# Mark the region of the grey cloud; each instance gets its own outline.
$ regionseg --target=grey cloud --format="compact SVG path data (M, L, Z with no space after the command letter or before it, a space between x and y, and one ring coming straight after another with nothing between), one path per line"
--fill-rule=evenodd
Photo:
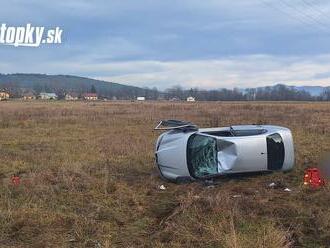
M13 25L23 25L29 22L47 27L60 26L64 29L64 44L57 46L46 46L35 49L19 48L0 46L0 53L4 59L1 68L2 72L33 72L66 74L71 73L87 76L107 78L124 82L131 81L138 85L157 85L164 87L173 82L188 85L204 82L205 87L217 87L223 85L234 85L269 82L280 80L317 80L324 71L323 65L329 63L329 57L323 54L330 54L330 38L326 29L320 29L317 24L305 17L300 16L297 11L274 0L261 1L255 0L220 1L216 0L143 0L139 1L133 0L99 0L95 1L75 0L49 2L40 0L25 1L21 0L1 1L0 11L1 21ZM294 0L289 4L295 4L295 8L306 12L330 27L330 20L326 17L330 10L328 1L315 1L314 13L300 1ZM285 13L278 12L275 7L282 9ZM311 71L300 71L304 68ZM323 11L316 16L318 10Z

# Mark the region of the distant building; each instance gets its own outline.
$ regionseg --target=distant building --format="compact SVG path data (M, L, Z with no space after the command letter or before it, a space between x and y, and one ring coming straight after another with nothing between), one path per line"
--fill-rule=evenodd
M147 99L144 97L137 97L137 101L145 101Z
M27 92L23 94L22 97L23 100L35 100L36 98L35 94L32 92Z
M4 92L0 92L0 101L9 99L10 96L9 93L2 91Z
M79 99L79 95L76 93L67 93L65 96L65 100L70 101L75 101Z
M190 96L186 99L188 103L189 102L195 102L196 101L194 97Z
M98 100L98 97L96 93L86 93L82 95L83 99L86 100L93 101Z
M172 97L174 98L170 98L169 101L173 102L174 101L180 101L180 99L176 97Z
M39 98L43 100L57 100L58 96L54 93L50 93L42 92L39 94Z

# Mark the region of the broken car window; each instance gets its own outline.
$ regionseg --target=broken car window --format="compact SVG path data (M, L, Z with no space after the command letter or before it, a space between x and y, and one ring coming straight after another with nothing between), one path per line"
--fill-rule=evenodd
M218 174L217 161L217 143L215 138L207 136L197 134L193 134L188 140L187 151L187 161L189 170L192 175L197 178L204 177L209 175Z

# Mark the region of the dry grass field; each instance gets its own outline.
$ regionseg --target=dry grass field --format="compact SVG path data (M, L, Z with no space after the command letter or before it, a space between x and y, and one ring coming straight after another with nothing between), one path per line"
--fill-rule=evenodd
M329 187L318 190L305 189L302 185L304 167L317 165L323 154L330 152L330 103L300 103L278 102L257 103L241 102L190 103L123 102L21 102L9 101L0 103L0 247L234 247L330 247L330 194ZM204 127L221 126L232 124L275 124L289 127L293 132L295 144L296 162L294 170L288 173L276 173L235 178L220 178L215 187L207 187L201 182L179 185L164 182L159 178L154 166L154 143L159 133L152 130L159 120L168 118L188 120ZM281 189L272 189L267 186L272 182L279 182L290 188L293 192L285 192ZM22 178L19 186L12 185L10 178L15 173ZM166 190L158 189L164 183Z

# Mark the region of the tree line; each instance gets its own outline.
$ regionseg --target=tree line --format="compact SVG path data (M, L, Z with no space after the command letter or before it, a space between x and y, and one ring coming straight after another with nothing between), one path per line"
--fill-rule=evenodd
M312 96L309 92L302 90L298 90L294 88L279 84L274 86L255 88L249 88L242 90L237 88L231 89L207 90L201 90L196 88L192 88L188 90L186 90L179 86L175 86L165 90L165 95L166 99L177 98L183 100L190 96L194 97L198 100L203 101L267 101L330 101L330 89L326 88L323 93L318 96Z
M156 87L150 88L127 87L105 88L95 85L80 87L69 89L65 89L61 87L54 87L54 84L50 85L46 84L42 85L38 84L33 85L32 89L22 88L17 83L9 83L5 84L2 84L0 89L9 91L12 97L22 97L23 93L30 90L37 95L41 92L53 92L57 94L60 99L64 98L65 94L74 92L78 94L82 94L87 92L92 93L98 93L99 98L103 98L123 100L133 100L140 96L144 96L148 100L185 100L190 96L194 97L197 101L330 101L330 88L325 88L324 92L318 96L312 96L309 92L284 85L279 84L274 86L255 88L240 89L236 88L232 89L205 90L196 88L186 89L180 86L174 86L163 91L159 91Z

